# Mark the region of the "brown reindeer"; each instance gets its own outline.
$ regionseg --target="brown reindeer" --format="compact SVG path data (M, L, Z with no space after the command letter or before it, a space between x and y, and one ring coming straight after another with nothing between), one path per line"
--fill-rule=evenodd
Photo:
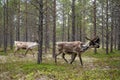
M18 41L14 41L15 48L14 55L15 55L17 51L21 49L25 49L26 50L25 55L26 55L29 50L33 53L33 57L34 56L34 52L32 51L33 47L37 46L39 44L36 42L28 42Z
M81 54L90 48L99 48L100 46L99 47L100 43L100 40L98 36L92 39L86 38L86 39L90 41L84 44L82 44L84 43L80 41L66 42L57 42L56 44L58 52L58 54L56 54L55 59L56 64L57 62L57 56L61 54L62 54L62 58L68 63L68 62L65 58L65 54L69 54L73 56L70 57L72 58L70 62L70 64L72 64L78 54L79 59L81 63L81 65L83 65L82 58L81 59Z

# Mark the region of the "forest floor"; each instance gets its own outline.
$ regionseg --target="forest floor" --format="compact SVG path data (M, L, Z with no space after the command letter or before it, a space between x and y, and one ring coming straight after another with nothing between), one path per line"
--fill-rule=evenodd
M2 52L0 52L0 80L120 80L120 51L114 51L114 53L110 53L107 55L106 55L104 50L100 49L99 49L97 54L95 54L94 55L93 50L90 50L81 55L83 60L84 66L81 66L79 60L77 56L76 60L72 63L74 64L67 64L61 57L60 55L58 58L58 62L56 65L54 62L54 58L53 60L52 55L51 53L47 54L43 54L43 59L41 64L37 64L37 53L35 57L31 56L33 55L27 54L26 58L25 56L24 58L21 54L17 54L15 57L11 51L6 54L5 54ZM70 59L69 57L71 56L67 55L67 59L69 60Z

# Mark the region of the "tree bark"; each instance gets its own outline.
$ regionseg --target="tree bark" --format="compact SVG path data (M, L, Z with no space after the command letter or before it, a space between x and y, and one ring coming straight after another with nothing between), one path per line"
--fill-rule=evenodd
M114 12L113 8L113 4L111 2L112 7L111 5L112 9L111 7L111 32L110 36L111 34L110 41L111 41L110 44L110 51L112 54L113 50L113 31L114 27L113 18L113 10Z
M102 2L102 30L101 28L102 36L102 40L101 38L102 45L102 49L104 49L104 12L103 14L104 8L104 4Z
M53 2L54 6L53 19L53 53L52 57L55 58L56 48L56 0L54 0L54 4Z
M70 41L70 21L69 12L68 15L68 23L67 21L68 27L67 34L68 36L68 40L66 41Z
M120 14L119 16L120 12L120 5L117 7L119 8L118 11L118 50L120 50Z
M94 0L93 4L94 6L94 38L96 35L96 0ZM95 53L97 53L97 49L95 47L94 52Z
M110 53L109 52L109 35L108 22L108 0L106 0L106 54Z
M75 41L75 0L72 0L72 41Z
M62 31L61 30L62 34L62 41L66 40L65 39L65 14L64 7L64 3L63 5L62 16L63 20Z
M3 10L4 20L4 53L8 52L7 51L7 39L8 27L7 29L8 23L8 8L7 10L8 6L8 0L7 1L7 5L4 0L4 7L3 5L4 11Z
M25 18L25 25L26 23L25 28L25 41L28 41L28 27L27 23L28 25L27 13L27 8L28 10L27 5L27 0L25 0L25 11L26 9Z
M49 47L49 27L48 23L49 23L48 10L48 0L46 0L46 4L45 7L46 5L45 12L46 10L45 19L45 24L46 22L45 27L45 52L46 54Z
M43 39L43 0L40 0L38 1L39 5L39 20L38 33L38 44L39 42L38 49L38 59L37 63L39 64L42 63L42 54L43 50L42 52Z
M18 2L18 13L17 17L18 15L17 20L18 22L16 28L16 40L19 41L20 39L20 0Z

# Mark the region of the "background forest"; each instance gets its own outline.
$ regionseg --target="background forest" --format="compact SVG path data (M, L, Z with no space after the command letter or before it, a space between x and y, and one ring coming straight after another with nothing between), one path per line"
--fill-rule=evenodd
M10 57L9 53L13 53L14 47L14 41L33 41L38 40L40 44L38 47L38 57L37 63L41 63L42 61L42 55L51 53L53 58L56 52L55 47L55 43L58 41L79 41L86 42L88 41L84 38L87 37L92 38L96 36L100 36L100 45L101 43L100 49L96 50L96 49L86 53L88 55L84 55L84 57L91 57L102 59L107 58L106 62L104 63L99 63L99 67L101 64L106 67L106 63L110 61L116 62L115 64L107 65L107 68L112 65L113 66L109 68L116 68L116 70L105 72L100 76L104 76L107 72L107 74L112 74L113 71L113 76L110 75L106 77L100 77L100 80L102 80L105 78L109 80L115 80L120 79L119 74L120 76L120 67L119 69L120 63L120 59L118 59L120 56L119 52L120 48L120 0L0 0L0 56L6 55L4 56L9 56L10 59L15 58L16 61L18 59L14 57L10 58ZM34 64L35 59L31 64L29 61L33 61L27 58L25 59L28 59L28 65L27 66L24 62L20 62L17 66L21 65L21 63L23 63L22 69L26 71L27 72L23 73L28 75L26 76L21 75L23 74L17 75L15 74L20 72L12 73L11 74L9 78L3 78L5 74L1 74L0 79L7 80L18 79L22 76L28 80L38 80L34 74L34 73L38 73L39 76L43 76L44 80L52 79L54 80L58 79L63 80L69 80L70 75L71 75L68 71L73 69L74 71L72 72L76 75L72 75L71 78L73 80L79 80L81 78L76 74L81 74L82 77L81 80L87 80L86 75L90 75L88 79L97 79L101 67L97 68L97 69L94 73L96 72L96 77L90 77L95 75L91 75L92 71L88 72L86 71L91 69L91 65L87 64L87 60L85 66L89 66L87 70L80 67L80 69L78 70L78 65L76 64L71 66L66 69L67 65L68 64L61 64L56 66L51 62L48 61L47 63L39 65ZM2 63L0 62L1 67L0 71L2 72L6 72L6 69L9 71L15 67L16 65L12 65L8 68L9 63ZM65 70L66 70L66 77L61 77L63 72L60 71ZM82 69L83 75L76 71L81 71L81 69ZM39 69L34 72L32 72L34 68ZM43 62L46 61L46 57L45 60L43 57ZM42 69L42 73L38 71ZM56 77L56 74L60 74L60 75ZM4 70L2 65L4 65L5 69ZM99 54L104 53L103 56ZM0 61L2 61L2 58L0 57ZM98 62L104 62L99 60L98 60ZM112 57L116 58L115 61ZM76 69L73 68L77 65ZM97 53L94 56L93 53ZM43 69L44 66L47 69ZM56 68L59 66L60 69ZM110 54L112 53L117 53L115 54ZM19 79L21 80L26 80L24 79ZM56 69L55 71L52 69ZM50 73L52 74L54 75L50 75ZM34 77L30 77L34 75ZM26 67L28 67L28 70L27 69ZM114 76L117 75L117 77ZM108 54L110 55L105 55ZM21 58L20 61L22 60ZM75 78L77 75L76 79ZM85 62L85 58L84 59Z
M101 46L102 48L109 47L111 52L114 46L114 49L120 49L120 40L119 42L120 36L120 26L119 22L120 20L119 12L120 14L119 6L120 8L119 1L117 0L90 0L73 0L74 4L72 4L72 0L56 0L56 2L54 6L54 1L50 0L43 0L43 32L43 43L45 47L45 50L49 48L53 41L53 36L54 32L53 31L54 24L55 22L56 31L56 41L71 41L73 37L74 34L75 40L79 40L85 42L85 37L87 36L91 38L94 36L98 35L101 39ZM13 43L15 40L26 41L33 41L38 38L38 34L39 20L40 15L39 13L40 9L39 4L39 0L1 0L0 9L0 48L4 47L4 52L6 52L6 49L10 47L11 50L13 47ZM54 11L54 8L56 8L56 11ZM56 17L55 21L54 23L54 17L55 19Z

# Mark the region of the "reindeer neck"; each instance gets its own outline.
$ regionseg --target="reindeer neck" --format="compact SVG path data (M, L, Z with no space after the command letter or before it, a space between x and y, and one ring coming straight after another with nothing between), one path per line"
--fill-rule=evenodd
M81 50L83 52L87 51L89 48L89 43L84 44L86 45L82 45Z

